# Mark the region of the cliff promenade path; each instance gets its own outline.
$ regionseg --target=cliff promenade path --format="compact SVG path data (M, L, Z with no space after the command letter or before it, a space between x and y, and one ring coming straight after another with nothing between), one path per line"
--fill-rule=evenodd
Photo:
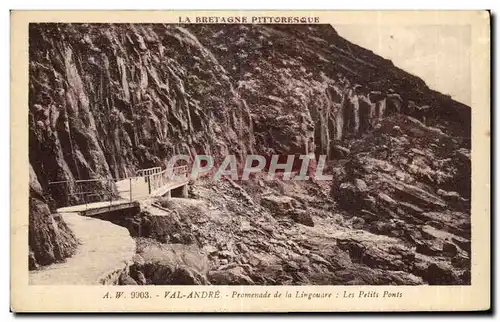
M57 211L77 238L79 244L74 255L68 258L63 262L50 265L29 273L29 283L37 285L78 285L109 284L116 283L120 273L124 271L131 262L136 251L136 245L127 228L93 217L102 214L139 207L141 201L147 201L149 197L170 196L173 192L182 197L187 197L187 185L189 181L185 167L177 167L169 171L158 168L143 169L138 171L136 176L116 181L96 179L71 182L74 195L85 202L58 208ZM91 197L98 197L99 201L90 202ZM109 186L109 190L104 189ZM173 170L174 176L171 176Z
M76 252L72 257L67 258L65 262L53 264L34 271L30 271L29 278L29 284L46 285L94 285L108 283L113 280L113 272L123 271L132 260L136 250L136 245L128 230L124 227L116 225L110 222L85 216L79 216L77 211L70 213L62 213L61 215L69 227L77 237L79 242Z

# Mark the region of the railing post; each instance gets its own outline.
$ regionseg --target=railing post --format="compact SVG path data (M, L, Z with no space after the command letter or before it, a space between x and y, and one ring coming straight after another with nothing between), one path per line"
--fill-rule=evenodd
M130 197L130 201L132 201L132 178L129 178L129 185Z
M68 206L70 206L72 202L71 200L70 191L71 193L71 188L69 184L69 183L68 181L65 185L66 189L66 198L67 202L66 200Z
M110 207L112 204L112 190L111 179L108 179L108 190L110 203Z

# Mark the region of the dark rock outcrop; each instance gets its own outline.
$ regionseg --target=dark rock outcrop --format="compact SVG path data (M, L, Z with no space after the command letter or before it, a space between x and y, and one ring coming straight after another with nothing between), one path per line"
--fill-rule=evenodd
M240 267L235 267L228 269L209 272L208 277L212 284L217 285L253 285L255 284L251 278L247 276L245 271Z
M29 177L30 181L29 214L29 270L36 269L40 265L46 265L62 261L67 257L73 254L77 245L77 241L71 231L62 219L56 214L52 214L46 201L43 191L33 170L30 165Z
M161 244L151 239L143 238L138 240L138 255L130 269L129 274L124 276L122 282L134 283L144 285L167 285L171 284L180 285L203 285L210 284L207 278L208 266L208 262L204 253L196 245L170 244Z
M398 238L415 248L415 252L439 260L425 262L428 268L420 270L418 274L431 284L460 284L468 282L458 277L470 270L470 202L467 198L470 187L470 169L463 171L468 158L462 154L464 143L461 139L448 136L440 130L425 125L407 116L395 115L381 121L381 126L373 136L367 136L357 141L352 155L341 171L342 175L332 185L332 195L342 209L364 219L364 224L359 226L374 233ZM448 191L457 187L458 182L467 185L461 187L460 192ZM458 253L461 260L452 260ZM397 126L397 131L392 130Z

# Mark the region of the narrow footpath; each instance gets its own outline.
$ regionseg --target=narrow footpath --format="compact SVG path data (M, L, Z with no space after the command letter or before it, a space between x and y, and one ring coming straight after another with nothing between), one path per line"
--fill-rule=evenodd
M132 260L136 250L136 244L126 228L119 226L107 221L79 215L76 211L71 213L62 213L61 215L79 241L76 253L71 257L66 259L66 262L53 264L36 271L30 271L29 280L29 284L62 285L85 285L100 284L100 280L116 270L124 269L128 263Z

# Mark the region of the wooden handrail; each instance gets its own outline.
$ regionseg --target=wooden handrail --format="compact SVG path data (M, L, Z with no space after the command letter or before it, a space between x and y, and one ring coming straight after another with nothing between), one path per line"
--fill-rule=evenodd
M143 169L145 173L152 170L154 172L140 176L132 176L120 179L106 178L101 178L74 180L65 180L48 182L50 189L55 189L57 184L61 184L61 188L66 190L65 194L69 197L72 196L78 200L83 201L83 204L87 204L90 201L86 198L93 196L102 196L102 198L111 202L117 195L114 194L113 184L124 180L128 180L128 190L126 190L126 186L119 186L123 189L118 189L118 194L128 191L130 192L130 198L132 201L132 180L136 180L140 179L145 180L148 184L150 192L159 188L171 182L175 182L179 181L171 177L171 175L177 176L181 180L188 179L188 165L183 165L181 166L172 167L161 170L161 167ZM102 193L96 193L97 189ZM70 191L70 187L73 187L72 191ZM136 174L141 172L137 171Z

